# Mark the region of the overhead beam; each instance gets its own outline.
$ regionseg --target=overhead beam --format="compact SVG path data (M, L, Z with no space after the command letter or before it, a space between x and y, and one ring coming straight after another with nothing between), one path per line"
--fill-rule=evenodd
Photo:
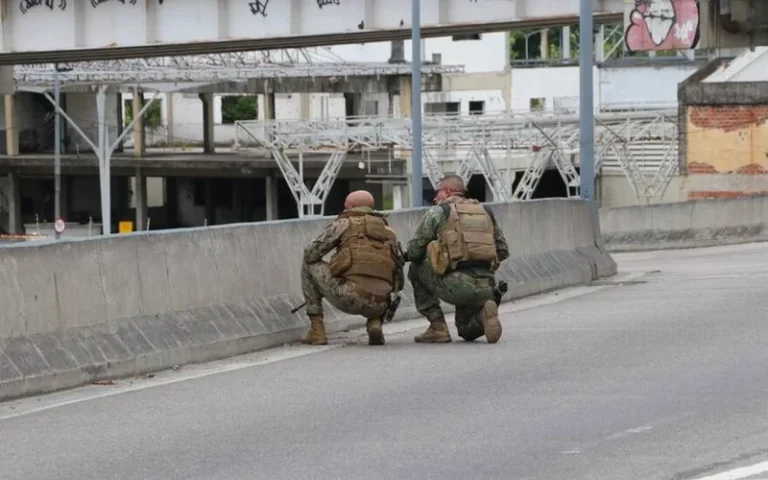
M3 53L0 53L0 65L12 65L65 62L73 57L81 61L129 59L187 55L213 54L273 49L316 47L379 42L410 39L411 31L409 27L400 28L291 36L283 36L184 43L158 43L129 46L82 48L63 48L58 50L18 51L9 51L12 46L3 45ZM500 32L512 30L545 28L578 24L578 15L570 14L554 17L544 17L493 22L481 24L465 24L422 26L421 31L422 38L429 38L467 34ZM621 12L595 13L594 24L602 24L622 22L625 14Z

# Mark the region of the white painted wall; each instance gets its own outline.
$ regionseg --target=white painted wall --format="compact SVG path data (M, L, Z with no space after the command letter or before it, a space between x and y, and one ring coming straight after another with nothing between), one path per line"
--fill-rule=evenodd
M595 107L603 109L622 109L643 108L654 109L677 107L677 86L700 67L694 64L683 65L647 66L639 66L594 68L593 73ZM512 68L512 110L524 112L530 111L530 98L545 98L545 110L552 111L559 97L561 102L568 98L578 109L579 85L579 67Z
M444 37L425 39L422 43L422 55L424 60L432 62L433 54L441 54L441 64L448 65L465 65L465 73L505 71L508 61L508 42L506 32L482 34L479 40L455 40L451 37ZM391 42L378 42L369 44L332 46L330 51L347 61L354 62L387 62L391 55ZM410 62L412 58L412 43L406 39L404 49L405 59Z
M511 70L511 110L517 112L529 112L531 108L531 98L544 98L544 110L553 111L557 99L568 99L567 102L572 102L574 97L578 108L579 86L579 67L543 67L541 68L520 68ZM599 91L598 84L596 80L594 91L595 100L599 99ZM594 78L598 79L598 69L594 66L593 73Z
M611 108L622 109L643 107L653 109L677 108L677 86L700 67L691 63L686 65L650 66L624 67L609 67L599 69L600 106L605 109Z

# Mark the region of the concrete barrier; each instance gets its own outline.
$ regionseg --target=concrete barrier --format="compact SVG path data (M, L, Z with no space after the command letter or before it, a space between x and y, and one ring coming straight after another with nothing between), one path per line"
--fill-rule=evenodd
M303 301L300 292L300 260L304 246L331 220L324 218L133 234L102 239L70 239L0 247L0 400L81 385L96 380L137 375L182 364L213 360L298 340L309 324L303 310L293 315L289 310ZM576 200L546 200L492 206L508 238L513 257L502 264L498 275L509 282L508 300L571 285L582 284L616 273L616 263L597 246L586 203ZM393 212L389 220L404 243L423 216L422 209ZM346 316L326 304L329 331L364 325L363 318ZM409 284L396 319L417 318Z
M731 199L697 200L682 202L640 206L608 208L600 210L600 224L606 248L610 251L634 251L701 247L762 241L768 240L766 225L768 218L768 196Z

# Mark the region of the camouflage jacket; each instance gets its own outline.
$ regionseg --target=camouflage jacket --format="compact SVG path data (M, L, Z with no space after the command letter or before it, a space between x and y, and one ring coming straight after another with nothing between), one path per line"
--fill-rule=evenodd
M413 235L408 245L407 252L407 257L409 261L416 263L422 262L426 257L426 253L427 245L432 241L438 238L437 233L447 221L444 211L438 204L428 210ZM500 263L509 257L509 248L503 233L494 215L492 216L497 255ZM466 272L471 275L486 276L489 272L474 268ZM451 203L455 203L463 198L459 196L452 196L445 200L442 204Z
M342 218L335 220L330 224L315 238L311 242L305 249L303 259L308 264L316 263L322 260L325 255L339 247L342 234L346 231L349 226L349 218ZM404 275L403 268L405 261L398 247L395 260L397 267L394 274L393 292L398 292L402 290L404 286ZM353 207L351 211L360 211L379 216L384 216L368 207Z

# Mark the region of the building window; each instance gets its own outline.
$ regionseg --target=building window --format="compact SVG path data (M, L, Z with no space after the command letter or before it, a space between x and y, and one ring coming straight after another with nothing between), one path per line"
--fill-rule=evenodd
M225 95L221 97L222 124L233 124L237 121L257 120L258 116L258 104L256 96Z
M545 98L530 98L529 106L531 111L540 111L544 110L545 106Z
M469 104L469 111L470 115L482 115L484 112L484 106L485 102L483 101L470 101Z

